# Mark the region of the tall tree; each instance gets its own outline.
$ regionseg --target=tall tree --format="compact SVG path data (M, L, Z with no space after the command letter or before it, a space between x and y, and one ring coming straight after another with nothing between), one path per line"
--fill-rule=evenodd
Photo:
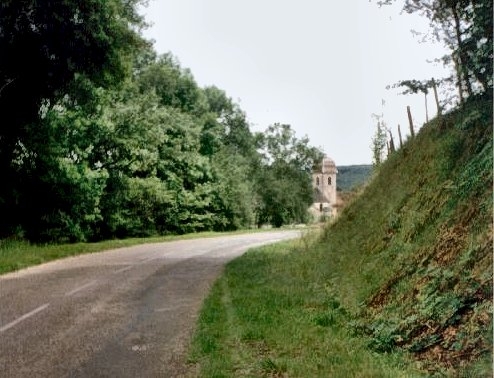
M39 168L42 160L47 164L54 150L39 143L51 128L43 117L61 102L81 107L92 103L95 86L111 86L119 84L130 71L133 53L147 43L139 36L139 29L145 24L135 9L139 0L66 0L62 1L34 0L5 0L0 3L0 112L2 119L0 123L0 170L3 184L0 188L0 211L4 218L15 217L20 206L27 206L19 202L26 188L20 181L19 169L26 169L26 159L36 159ZM8 234L16 228L14 223L1 220L0 234ZM44 166L54 166L52 162Z
M387 144L387 136L386 127L382 115L373 114L373 117L376 121L376 127L374 135L372 139L372 144L371 146L373 158L373 163L374 167L379 167L384 160L385 153L385 149Z
M150 64L139 73L138 80L139 86L142 92L146 92L154 90L160 99L162 105L178 108L185 112L189 112L199 115L205 112L206 105L206 101L200 89L196 83L190 70L182 68L177 58L168 53L158 57L156 61Z
M52 100L65 95L67 88L77 75L84 75L100 85L118 83L126 74L130 67L128 59L138 47L144 43L138 33L138 29L143 26L143 19L136 11L137 0L75 0L53 1L25 0L21 1L5 0L0 3L0 113L3 119L0 134L3 138L17 134L21 125L36 120L42 100ZM18 107L22 106L23 111L17 111Z
M309 145L308 137L298 139L290 125L277 123L268 127L264 134L257 134L258 146L263 156L263 164L256 174L257 191L259 198L257 213L257 224L270 223L277 227L294 222L306 222L308 215L307 209L313 201L313 193L311 179L311 170L315 163L321 160L323 155L320 150Z

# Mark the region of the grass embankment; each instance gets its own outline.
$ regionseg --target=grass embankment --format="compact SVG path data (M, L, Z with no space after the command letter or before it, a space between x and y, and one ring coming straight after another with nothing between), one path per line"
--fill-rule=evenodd
M312 245L309 257L304 252L304 246L296 243L283 243L252 251L228 265L225 274L215 285L204 306L195 340L191 360L200 364L202 377L260 377L264 376L283 377L349 377L356 376L367 377L384 376L391 377L410 376L416 374L412 368L408 368L395 356L379 355L366 347L368 339L350 336L348 326L353 317L342 305L337 290L333 285L322 250L315 251Z
M327 227L316 240L267 247L249 253L227 265L224 276L217 281L201 312L190 360L200 365L202 376L385 377L435 375L488 377L492 375L492 102L471 105L435 120L424 127L417 137L388 159L363 194L344 210L337 222Z

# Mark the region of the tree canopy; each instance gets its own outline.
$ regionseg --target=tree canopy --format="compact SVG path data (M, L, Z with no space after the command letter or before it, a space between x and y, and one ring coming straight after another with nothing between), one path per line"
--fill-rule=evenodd
M0 61L0 109L5 122L0 134L18 134L16 129L36 118L42 100L55 100L67 94L68 88L78 76L86 76L98 85L107 85L116 83L124 78L129 67L129 57L137 47L145 43L138 33L139 28L143 25L143 19L136 11L137 0L88 0L82 1L74 0L52 1L25 0L21 1L7 0L0 3L0 50L2 54ZM22 112L14 111L21 103L23 108Z
M211 230L230 230L268 223L278 226L307 220L307 206L312 200L310 186L310 166L318 154L306 138L297 139L289 125L273 125L264 133L252 134L245 112L220 89L214 86L200 88L189 70L184 68L173 54L158 55L139 32L145 23L137 11L138 0L33 1L6 1L0 3L0 108L3 120L0 132L0 165L3 183L0 189L0 237L24 237L36 241L73 241Z

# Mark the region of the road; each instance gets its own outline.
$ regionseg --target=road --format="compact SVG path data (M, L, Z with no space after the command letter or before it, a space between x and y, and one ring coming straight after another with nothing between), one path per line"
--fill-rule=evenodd
M151 244L68 258L0 276L0 377L174 377L195 375L186 364L187 348L202 301L226 262L253 247L299 236L298 230L249 234Z

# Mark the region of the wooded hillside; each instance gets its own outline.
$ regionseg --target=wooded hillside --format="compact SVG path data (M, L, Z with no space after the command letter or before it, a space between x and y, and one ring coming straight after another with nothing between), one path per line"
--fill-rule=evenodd
M351 165L347 166L338 166L337 187L338 191L346 192L351 191L364 184L369 181L372 173L372 165Z

